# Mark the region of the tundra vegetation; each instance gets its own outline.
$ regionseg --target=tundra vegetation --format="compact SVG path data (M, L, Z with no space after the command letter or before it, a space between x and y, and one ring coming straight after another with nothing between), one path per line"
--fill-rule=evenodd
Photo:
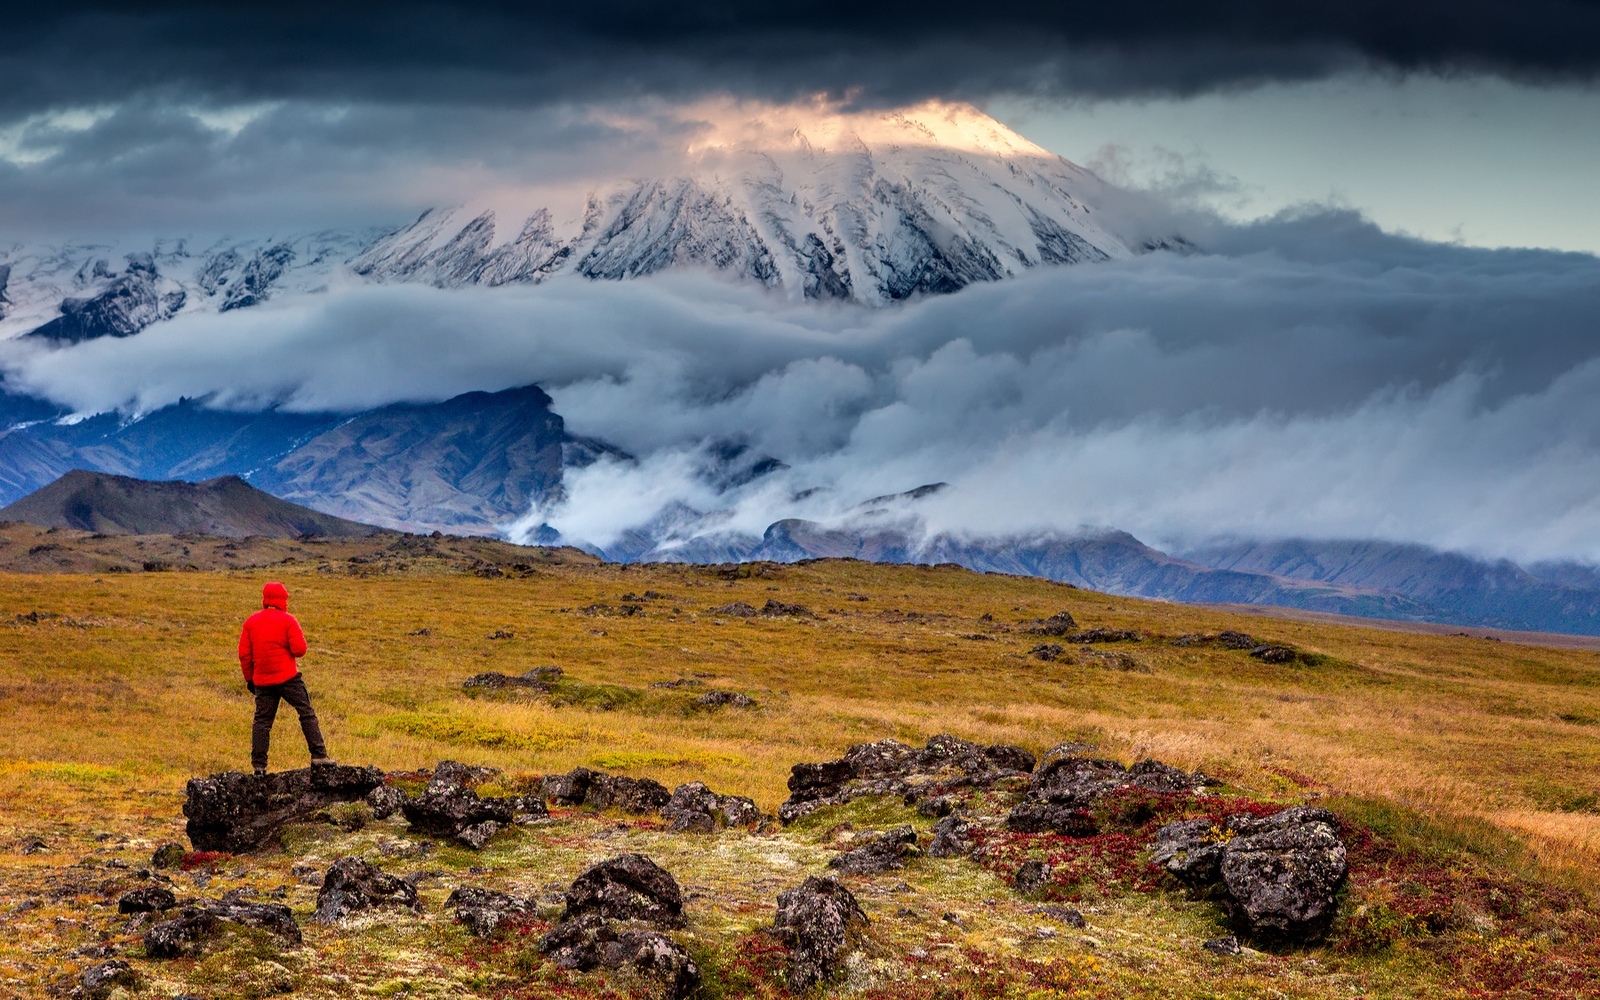
M112 537L0 527L0 699L0 994L21 996L418 997L785 996L793 982L821 994L892 998L987 997L1600 997L1600 652L1250 616L1112 597L1033 579L842 561L714 567L606 565L575 552L390 534L346 541ZM382 795L329 803L254 851L197 850L184 833L185 784L192 778L247 768L251 706L232 655L238 627L268 577L284 580L313 647L303 667L336 758L385 771ZM1075 813L1083 827L1054 833L1047 802L1024 774L949 789L941 802L899 794L815 797L777 820L794 764L833 761L854 745L892 739L918 749L939 733L1044 758L1053 747L1126 765L1151 758L1209 780L1192 788L1120 786ZM1152 862L1179 834L1222 847L1259 818L1302 804L1333 813L1349 864L1331 918L1310 943L1244 934L1227 900ZM671 920L613 926L580 903L616 899L591 870L600 861L670 874ZM274 735L273 771L306 765L298 728L285 716ZM431 801L427 825L457 806L514 821L455 830L411 823ZM629 779L572 805L578 767ZM799 941L786 927L820 918L835 930L830 941ZM1044 820L1025 831L983 819L1020 809ZM681 792L667 806L644 778Z

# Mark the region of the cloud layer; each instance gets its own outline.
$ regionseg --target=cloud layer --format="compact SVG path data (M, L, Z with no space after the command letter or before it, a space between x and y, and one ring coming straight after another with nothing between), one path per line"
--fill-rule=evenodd
M570 477L568 506L540 513L570 536L601 546L676 504L719 514L725 528L757 533L779 516L837 517L862 499L941 480L953 487L918 505L930 528L978 534L1111 525L1169 545L1220 535L1382 537L1523 559L1600 557L1600 351L1592 338L1600 308L1600 261L1586 255L1464 249L1385 236L1353 217L1333 214L1204 232L1206 254L1047 270L886 311L793 304L710 276L685 275L620 283L556 280L539 287L459 291L363 285L225 314L188 316L124 340L100 340L53 353L8 343L9 377L83 410L153 408L185 395L216 393L226 405L348 409L537 382L550 391L572 431L613 442L638 460L600 463ZM787 467L740 486L737 466L769 455Z

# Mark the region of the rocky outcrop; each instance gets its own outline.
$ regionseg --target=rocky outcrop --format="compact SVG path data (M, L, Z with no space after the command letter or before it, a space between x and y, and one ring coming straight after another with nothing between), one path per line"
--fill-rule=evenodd
M790 948L792 959L787 985L792 993L801 994L834 977L847 953L860 944L869 927L868 919L852 894L836 878L811 876L799 887L787 890L778 896L774 933Z
M133 335L153 323L169 318L185 305L187 294L176 282L161 279L151 253L128 254L126 269L95 295L79 298L64 298L60 304L60 316L37 328L27 335L65 344L71 344L102 337L125 337Z
M760 821L763 815L752 799L741 796L719 795L700 782L692 782L679 786L674 790L669 801L660 809L661 815L668 820L672 831L708 833L731 826L748 826Z
M488 775L453 761L443 761L435 768L425 789L420 795L404 802L400 807L412 831L452 839L475 850L481 850L497 832L514 821L519 812L544 812L543 802L533 797L480 797L470 786Z
M612 775L579 766L568 773L548 776L543 781L543 794L546 799L567 806L586 806L597 809L616 808L635 814L656 813L671 800L671 794L665 786L651 779Z
M165 886L151 885L132 890L122 895L118 900L118 912L124 914L136 914L167 910L176 906L177 902L175 894Z
M261 778L239 772L228 772L189 780L183 812L187 819L186 832L195 850L245 853L273 843L284 825L312 821L316 814L334 803L359 801L384 782L383 772L373 767L330 766L267 774Z
M564 922L541 938L540 949L557 966L578 971L587 971L599 968L620 972L629 978L642 981L647 991L663 1000L682 1000L695 992L702 980L702 973L685 948L664 933L643 929L619 930L601 918L592 915Z
M386 784L378 786L368 793L365 799L375 819L383 820L401 811L408 798L405 792L400 788Z
M1064 744L1048 752L1042 765L1033 773L1026 796L1007 816L1006 822L1011 831L1027 833L1052 833L1078 837L1093 836L1099 828L1089 811L1105 796L1124 788L1137 788L1161 794L1192 792L1210 782L1204 774L1192 774L1153 760L1141 761L1129 768L1117 761L1083 756L1087 748L1079 744Z
M140 989L143 977L124 959L113 959L97 964L84 971L78 986L69 993L72 1000L108 1000L119 992Z
M1339 821L1329 810L1300 805L1263 818L1242 815L1230 816L1219 824L1204 818L1169 824L1159 832L1152 860L1191 888L1217 890L1231 918L1250 936L1271 941L1304 942L1321 938L1335 917L1337 893L1348 873L1347 852L1338 836Z
M332 924L340 922L357 913L379 907L396 906L414 910L420 909L416 888L413 884L385 872L359 857L345 857L335 862L323 878L312 920L317 923Z
M917 847L917 837L912 827L907 824L879 833L866 836L861 845L836 856L829 861L829 866L846 874L869 875L904 867L905 859L921 855Z
M927 851L928 856L936 858L971 856L974 846L970 839L971 824L963 817L956 815L948 815L935 824L932 830L933 838Z
M547 694L551 689L551 683L539 676L541 667L523 674L513 676L498 672L486 672L473 675L462 682L462 688L469 691L476 690L485 690L494 691L510 689L522 689ZM489 638L498 638L497 634Z
M566 893L563 921L574 920L592 914L604 919L644 921L661 927L675 927L683 925L683 903L680 889L673 876L642 854L630 853L617 856L593 865L578 876Z
M240 902L220 902L201 906L185 907L176 918L152 925L146 932L143 939L146 956L152 958L170 958L196 955L231 926L255 928L266 931L285 946L298 947L302 941L300 929L288 907L278 904L264 904Z
M464 925L476 936L484 938L491 937L508 918L528 916L536 912L537 908L531 899L522 899L501 891L463 885L453 890L445 905L454 909L456 920Z
M1044 619L1035 619L1027 630L1031 634L1049 636L1064 636L1077 630L1077 623L1069 612L1063 611Z
M778 817L787 824L820 807L841 804L862 796L897 796L912 802L960 787L987 787L1005 778L1018 778L1032 771L1036 759L1023 748L1004 745L982 746L946 734L932 737L921 750L891 739L853 746L838 760L794 765L788 784L791 795L780 807Z

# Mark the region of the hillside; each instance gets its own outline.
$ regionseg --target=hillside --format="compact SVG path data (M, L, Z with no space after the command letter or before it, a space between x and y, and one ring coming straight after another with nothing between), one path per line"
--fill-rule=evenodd
M372 535L379 528L327 515L274 497L231 475L196 483L177 481L156 482L81 470L76 470L0 510L0 520L17 521L43 527L72 528L104 534L173 535L189 532L235 539L255 535L279 537L321 536L345 537Z
M601 858L644 853L682 886L682 924L652 930L694 959L705 996L781 997L794 946L771 932L776 897L814 874L835 873L865 914L825 995L924 1000L957 996L1442 997L1544 998L1600 996L1592 948L1600 846L1597 653L1282 620L1115 597L1027 578L833 560L788 566L615 566L558 554L518 569L404 552L455 540L392 536L383 556L273 564L312 642L303 670L340 763L377 765L411 802L441 759L499 769L470 779L483 799L545 797L549 813L503 827L478 850L359 803L334 803L263 850L195 854L184 828L185 781L244 765L251 708L232 657L239 619L254 608L265 571L0 575L1 837L28 850L0 854L0 975L23 996L77 984L86 970L121 960L149 995L660 996L623 975L563 965L539 943L560 926L573 877ZM1097 833L1020 833L993 826L1017 798L1019 783L949 787L985 851L930 857L936 810L871 795L797 819L675 830L666 817L573 797L539 778L583 767L680 790L695 780L771 815L792 792L791 769L885 737L916 747L940 733L1036 755L1070 741L1108 768L1150 758L1221 783L1196 792L1122 793L1091 811ZM1303 802L1333 810L1350 869L1325 939L1291 946L1242 936L1217 898L1188 892L1149 862L1156 831L1166 818L1277 811ZM233 921L285 906L301 945L249 927L203 939L193 957L154 957L145 934L184 911L117 915L119 898L155 888ZM318 923L336 861L354 855L394 878L367 911ZM918 847L884 871L840 871L831 861L904 824ZM460 901L509 897L506 924L480 940ZM273 770L304 763L293 719L279 720ZM337 552L380 540L253 543ZM178 867L149 871L153 850L180 841ZM1242 648L1226 631L1247 632L1260 647ZM509 681L548 665L540 681Z

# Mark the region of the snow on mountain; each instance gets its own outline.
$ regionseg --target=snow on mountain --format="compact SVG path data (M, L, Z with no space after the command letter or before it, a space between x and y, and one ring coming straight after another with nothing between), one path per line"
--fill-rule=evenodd
M1103 183L1072 163L1049 153L967 105L932 104L904 112L846 116L786 107L753 119L731 112L724 120L704 122L704 135L689 150L680 174L606 185L566 212L543 207L524 213L485 203L427 212L412 225L383 239L352 261L353 270L378 281L423 281L445 287L539 281L564 271L596 279L624 279L690 264L730 272L803 298L846 300L877 306L919 294L949 292L977 281L999 280L1040 264L1066 264L1127 258L1133 251L1096 218L1091 202Z

